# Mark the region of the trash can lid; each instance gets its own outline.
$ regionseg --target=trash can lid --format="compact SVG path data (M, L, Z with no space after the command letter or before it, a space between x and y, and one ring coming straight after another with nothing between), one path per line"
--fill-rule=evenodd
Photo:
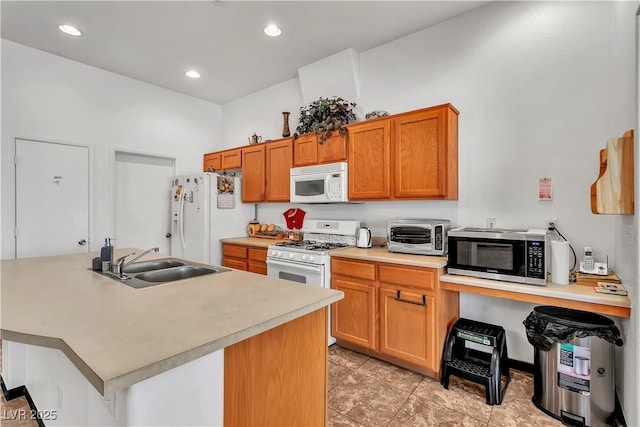
M607 327L614 325L613 320L604 316L595 313L572 309L553 306L536 306L533 311L538 315L538 318L552 323L584 329L589 329Z
M566 343L575 338L596 337L619 346L623 345L619 330L611 319L604 316L589 312L553 306L537 306L524 321L528 341L537 348L548 352L554 343Z

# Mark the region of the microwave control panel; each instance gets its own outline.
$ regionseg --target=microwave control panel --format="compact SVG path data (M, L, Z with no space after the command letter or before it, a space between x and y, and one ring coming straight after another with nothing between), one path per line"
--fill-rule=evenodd
M527 267L528 277L544 279L546 277L545 260L545 241L527 241Z

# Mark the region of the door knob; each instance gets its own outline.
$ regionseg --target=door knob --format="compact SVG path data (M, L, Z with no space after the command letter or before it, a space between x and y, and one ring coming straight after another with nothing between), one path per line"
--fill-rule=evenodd
M171 238L172 236L172 234L170 233L166 233L165 237L167 238Z
M87 243L88 242L84 239L81 240L77 242L79 243L77 244L82 245L86 245Z

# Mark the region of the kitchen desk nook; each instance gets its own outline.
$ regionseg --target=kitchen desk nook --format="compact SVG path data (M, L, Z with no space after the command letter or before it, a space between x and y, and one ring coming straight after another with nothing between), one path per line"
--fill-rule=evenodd
M7 388L26 386L39 412L56 416L43 421L49 425L325 425L327 420L327 306L343 297L340 291L298 285L294 283L236 270L178 281L142 289L132 288L88 269L95 254L82 254L1 261L3 374ZM137 250L123 249L115 252L117 257ZM155 253L144 260L164 257Z

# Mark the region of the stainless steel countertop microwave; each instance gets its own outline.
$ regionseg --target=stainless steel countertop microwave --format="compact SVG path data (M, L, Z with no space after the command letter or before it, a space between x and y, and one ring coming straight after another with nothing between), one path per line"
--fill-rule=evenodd
M449 220L437 219L398 219L388 221L387 234L387 243L389 252L394 252L423 255L435 255L439 256L446 255L447 251L447 235L448 231L451 227Z
M460 228L450 230L448 236L449 249L447 267L449 274L456 274L535 285L545 285L548 267L548 259L549 251L547 245L548 240L546 230L529 229L498 229L476 228Z

